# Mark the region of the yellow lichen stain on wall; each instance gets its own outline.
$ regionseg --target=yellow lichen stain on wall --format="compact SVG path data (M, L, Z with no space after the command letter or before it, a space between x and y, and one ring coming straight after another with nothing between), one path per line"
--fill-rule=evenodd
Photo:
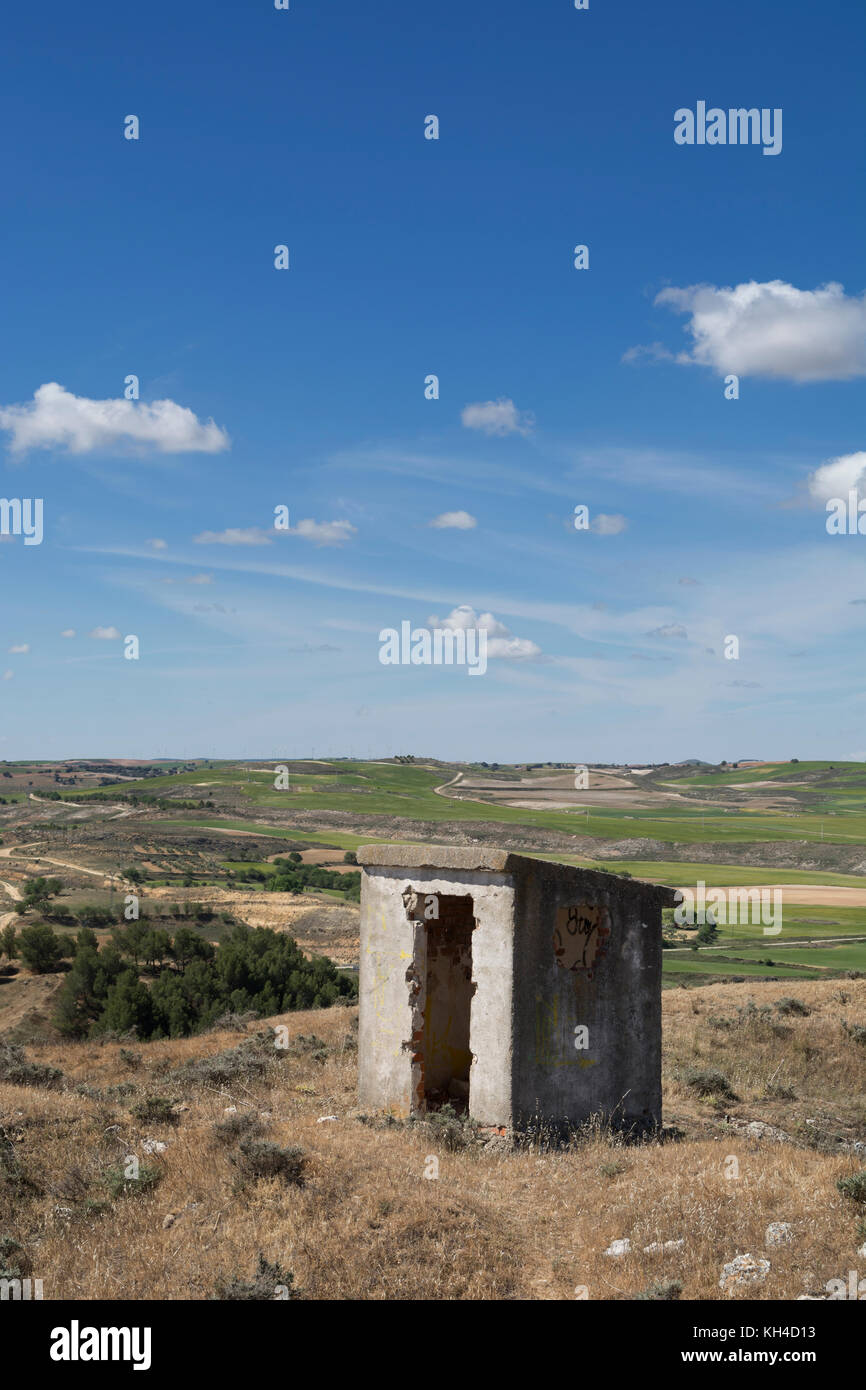
M577 1066L581 1068L588 1068L597 1064L594 1059L577 1055L572 1051L564 1049L562 1041L562 1025L565 1021L561 1017L558 997L549 1002L536 995L535 1036L535 1061L537 1065L552 1067Z

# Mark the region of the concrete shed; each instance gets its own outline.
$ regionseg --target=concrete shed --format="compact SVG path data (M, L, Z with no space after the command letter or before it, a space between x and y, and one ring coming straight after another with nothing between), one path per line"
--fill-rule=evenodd
M541 1121L560 1127L603 1114L619 1127L650 1131L661 1122L661 908L675 903L674 890L493 849L391 844L368 846L357 852L362 868L359 1053L359 1104L365 1109L408 1117L450 1102L482 1125L510 1129Z

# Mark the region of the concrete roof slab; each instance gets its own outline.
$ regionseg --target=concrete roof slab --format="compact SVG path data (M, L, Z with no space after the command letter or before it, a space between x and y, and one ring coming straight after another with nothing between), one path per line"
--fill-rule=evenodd
M414 870L425 869L513 875L518 876L541 871L563 879L569 879L600 891L614 892L624 900L630 897L651 898L662 906L675 906L675 889L598 870L592 870L484 846L456 846L410 843L404 844L384 843L364 846L357 850L357 861L367 870L381 868Z

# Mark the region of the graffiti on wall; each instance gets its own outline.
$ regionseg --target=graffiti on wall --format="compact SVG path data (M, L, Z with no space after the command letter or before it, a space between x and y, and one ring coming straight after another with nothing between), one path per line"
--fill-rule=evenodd
M559 965L566 970L585 975L588 980L592 980L596 968L607 953L607 945L610 934L609 915L606 907L586 904L558 908L553 937L554 953Z

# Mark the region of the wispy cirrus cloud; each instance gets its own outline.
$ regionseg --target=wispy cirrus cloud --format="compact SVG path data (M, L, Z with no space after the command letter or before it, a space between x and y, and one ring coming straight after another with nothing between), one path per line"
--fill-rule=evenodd
M163 577L160 582L163 584L172 585L178 583L183 583L191 585L208 585L213 583L213 574L199 573L179 580L172 577Z
M220 532L207 530L193 537L193 543L201 545L247 546L261 546L271 544L271 538L262 528L256 527L230 528Z
M229 528L220 532L206 530L193 538L194 544L245 547L271 546L275 538L294 536L325 546L340 545L349 540L357 532L357 528L347 520L317 521L311 518L301 520L294 526L268 531L256 526L244 528Z
M117 398L97 400L75 395L56 382L49 382L38 387L31 402L0 407L0 430L11 433L10 452L20 454L32 449L59 449L75 455L83 455L109 449L130 449L139 453L151 451L164 454L194 452L218 453L231 447L228 434L211 420L202 423L193 411L168 399L148 403Z
M295 525L282 534L292 534L320 545L326 546L343 544L347 541L357 532L357 528L347 520L338 520L327 522L318 522L310 518L301 520Z

